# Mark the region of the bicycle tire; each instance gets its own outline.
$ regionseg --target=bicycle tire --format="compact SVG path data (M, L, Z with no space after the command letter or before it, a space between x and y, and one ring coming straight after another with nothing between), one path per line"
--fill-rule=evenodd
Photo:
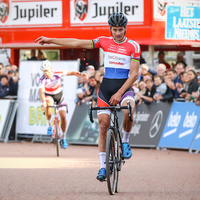
M114 195L116 186L117 167L117 166L115 162L115 140L114 131L111 129L110 128L107 132L106 150L106 168L107 184L108 190L110 195Z
M115 140L116 140L117 147L116 151L117 149L117 156L116 156L118 160L117 167L116 183L115 188L115 193L118 193L118 189L119 177L119 173L121 166L120 167L121 163L120 152L121 154L120 150L119 145L119 134L117 134L117 136Z
M59 157L59 139L60 141L58 128L57 120L55 120L55 138L57 153L57 157Z

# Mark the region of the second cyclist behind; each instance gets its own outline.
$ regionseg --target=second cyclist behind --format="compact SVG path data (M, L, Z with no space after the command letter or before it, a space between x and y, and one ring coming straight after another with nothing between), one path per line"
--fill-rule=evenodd
M44 72L42 76L39 80L39 88L40 98L42 102L42 109L45 109L45 113L48 121L48 124L47 135L52 135L51 114L52 116L51 109L51 108L46 106L53 106L55 101L57 105L59 105L58 109L61 120L61 126L62 144L62 148L66 149L68 145L66 139L66 135L65 133L67 125L66 114L67 109L66 104L66 102L63 95L63 91L61 85L61 77L64 76L68 76L72 75L77 76L86 76L88 79L88 75L85 73L81 73L77 71L73 71L59 70L53 71L52 66L52 65L48 60L44 60L46 61L43 61L40 69Z

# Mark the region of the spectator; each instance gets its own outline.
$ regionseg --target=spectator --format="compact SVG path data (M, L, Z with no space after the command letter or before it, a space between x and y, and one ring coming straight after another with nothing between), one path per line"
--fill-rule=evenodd
M153 97L156 91L156 87L151 79L147 79L145 82L146 86L146 92L143 94L139 93L135 93L139 96L140 99L139 102L137 106L141 105L141 104L143 100L145 104L149 104L154 101Z
M15 71L15 73L18 68L16 65L12 65L11 68L11 70Z
M143 94L146 92L146 85L144 81L140 81L138 87L139 85L139 91L142 95Z
M162 83L163 80L161 79L163 78L158 75L156 75L155 77L154 75L154 80L156 87L156 92L153 97L154 99L154 100L158 101L163 99L162 95L165 95L167 91L167 85L164 83Z
M178 63L182 63L184 66L185 69L187 65L184 60L184 54L181 52L177 54L177 60L176 64L172 63L173 69Z
M9 95L13 96L17 95L17 91L15 86L14 88L13 85L8 83L9 81L8 76L6 75L2 75L1 78L1 85L2 85L0 93L0 98L4 98L6 96L11 96Z
M185 71L188 72L190 70L195 70L195 67L193 66L188 65L190 66L186 66Z
M99 66L99 72L100 70L103 75L105 74L105 69L104 65L100 65L102 66Z
M178 90L180 94L180 90L179 89L183 88L186 92L188 89L189 81L187 72L181 72L179 75L179 77L183 84L179 83L176 84L176 86L178 89Z
M86 68L86 69L89 73L89 77L94 76L95 72L95 70L94 66L90 65L89 64Z
M192 96L195 98L195 102L198 107L200 104L200 75L197 76L198 84L199 86L197 91L196 92L192 92Z
M43 52L39 50L38 53L37 60L40 60L43 61L47 59L45 58Z
M184 97L185 97L186 100L194 100L194 99L191 94L193 93L191 92L196 92L198 90L199 86L197 78L197 75L194 70L190 70L187 72L189 81L188 89L186 90L185 91L182 87L181 91L180 89L181 95L179 96Z
M157 72L159 76L163 77L164 75L165 70L166 72L166 66L165 65L161 63L161 65L160 63L157 67Z
M143 80L145 83L147 79L149 79L153 80L152 77L151 73L148 72L148 73L143 74Z
M142 54L141 52L140 61L140 65L143 64L147 63L146 62L144 58L143 59Z
M165 94L161 95L162 96L160 100L164 102L168 101L169 102L173 102L173 95L171 90L168 86L167 84L169 80L170 82L170 79L168 75L166 74L163 76L164 80L165 85L166 83L167 89L167 90Z
M165 56L164 52L162 51L161 50L158 54L158 64L164 64L165 65L167 70L171 69L171 66L168 64L170 63L168 63L164 60Z
M168 77L169 77L170 81L168 81L167 86L171 89L174 99L180 98L179 93L176 86L178 84L176 83L181 83L182 85L182 82L179 78L178 74L177 73L174 69L170 69L167 73Z
M81 102L84 102L85 100L87 101L91 100L92 96L93 92L94 94L95 87L97 83L95 79L94 80L94 76L91 76L89 79L89 83L85 81L85 82L82 83L76 91L77 97L75 100L75 103L77 103L77 105L81 105ZM90 98L86 98L90 96L91 96Z
M87 69L85 68L89 65L90 65L94 66L95 70L98 70L96 61L94 60L93 59L93 52L90 50L86 50L85 55L85 57L82 61L81 59L80 66L80 70L81 72Z
M181 72L185 72L185 69L184 64L179 62L178 64L177 62L177 66L176 64L175 69L178 74L178 76Z
M8 71L12 70L11 69L11 65L10 64L5 66L5 70L3 74L8 75Z
M3 76L4 68L4 67L2 63L0 63L0 78L2 74Z
M27 59L30 60L37 60L37 57L35 55L35 50L33 48L31 51L31 58Z
M154 76L158 74L157 73L156 71L149 68L146 64L142 64L141 67L142 65L142 72L140 80L141 80L145 81L143 79L143 75L147 73L150 73L152 76L152 80Z
M100 82L100 77L104 75L100 72L102 71L96 70L98 71L95 71L94 77L97 82Z

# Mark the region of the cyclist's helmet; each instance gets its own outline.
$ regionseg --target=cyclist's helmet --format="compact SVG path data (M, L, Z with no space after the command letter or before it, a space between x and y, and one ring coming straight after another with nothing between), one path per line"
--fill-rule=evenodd
M46 61L43 61L41 67L39 68L43 71L47 70L52 68L52 64L47 60L44 60Z
M128 22L128 20L126 16L121 12L116 12L112 13L108 20L109 27L110 26L126 26Z

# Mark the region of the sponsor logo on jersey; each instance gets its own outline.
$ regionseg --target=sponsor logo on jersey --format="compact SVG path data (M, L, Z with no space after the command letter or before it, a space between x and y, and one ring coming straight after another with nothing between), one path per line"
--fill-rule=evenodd
M125 61L127 60L123 57L116 56L114 55L108 55L108 59L110 59L120 61Z
M88 0L76 0L74 1L75 11L75 18L77 17L82 21L86 18L88 11L88 7L89 3L88 5Z
M94 39L93 42L95 43L99 43L99 39Z
M9 0L0 0L0 21L3 23L5 23L8 17L10 8Z

